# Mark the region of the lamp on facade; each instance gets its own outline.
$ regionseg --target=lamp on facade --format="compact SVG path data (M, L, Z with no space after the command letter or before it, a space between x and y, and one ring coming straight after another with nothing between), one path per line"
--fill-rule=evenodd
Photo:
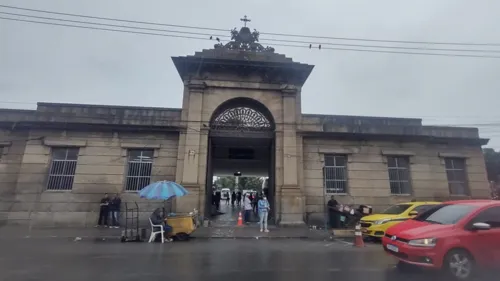
M235 179L235 189L236 187L239 191L239 177L240 177L242 173L239 171L238 171L234 173Z

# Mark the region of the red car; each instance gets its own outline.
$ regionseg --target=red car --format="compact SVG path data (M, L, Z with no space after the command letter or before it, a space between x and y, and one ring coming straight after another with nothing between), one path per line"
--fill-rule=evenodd
M465 280L473 276L479 268L500 268L500 201L486 200L466 200L462 201L445 202L426 211L414 218L388 228L382 240L383 246L385 251L399 260L398 269L406 268L410 265L438 269L443 269L457 279Z

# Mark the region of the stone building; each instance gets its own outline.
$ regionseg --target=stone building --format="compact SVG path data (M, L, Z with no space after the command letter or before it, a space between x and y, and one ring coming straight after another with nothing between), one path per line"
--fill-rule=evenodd
M301 108L302 88L314 66L296 62L258 43L258 33L245 27L232 31L232 41L225 45L219 44L190 56L172 58L184 85L182 108L152 108L124 106L40 103L36 110L1 109L0 114L0 220L4 223L43 225L94 225L97 217L98 202L103 193L121 193L124 202L138 202L142 215L146 216L159 203L140 200L135 192L147 183L162 180L175 181L185 186L191 194L175 200L173 208L179 214L196 208L206 215L210 203L212 176L233 174L236 170L245 175L269 176L269 198L272 205L272 216L278 224L302 224L323 215L325 202L332 193L343 203L368 204L380 209L397 202L418 199L447 200L451 198L488 198L489 190L481 148L488 140L480 138L476 128L424 126L419 119L303 114Z

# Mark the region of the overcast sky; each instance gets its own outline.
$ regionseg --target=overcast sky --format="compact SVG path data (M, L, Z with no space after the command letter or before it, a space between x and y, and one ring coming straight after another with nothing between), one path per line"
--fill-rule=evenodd
M0 20L0 107L15 108L35 108L37 101L148 106L181 107L182 84L170 57L190 55L199 50L213 47L214 41L197 40L70 28ZM70 13L162 23L228 29L241 26L240 18L246 14L253 20L249 25L263 33L287 33L339 37L421 41L488 43L500 44L498 35L500 0L425 0L413 1L391 0L307 0L254 0L250 1L226 0L209 1L195 0L172 1L160 0L137 1L131 0L0 0L0 4ZM316 65L302 92L303 113L405 117L422 117L425 124L438 124L472 126L480 125L481 136L492 138L489 145L500 149L500 59L409 55L309 49L275 46L276 51L287 55L296 61ZM280 37L281 39L353 44L377 44L367 42L318 40ZM500 57L500 47L476 46L465 46L460 48L498 50L487 55ZM0 8L0 12L20 13L48 17L65 17ZM390 44L384 46L395 46L445 48L459 48L455 46ZM186 31L219 34L223 32L182 29ZM275 36L261 35L261 42L266 38L279 39ZM0 15L0 17L22 18L17 16ZM174 28L143 26L147 27L169 29Z

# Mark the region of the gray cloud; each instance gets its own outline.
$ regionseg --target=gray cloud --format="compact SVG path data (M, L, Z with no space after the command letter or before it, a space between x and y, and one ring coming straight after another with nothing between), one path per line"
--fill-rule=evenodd
M211 48L215 42L76 29L0 20L0 107L33 108L38 101L181 107L182 84L169 57L192 54L204 48ZM498 34L500 2L493 0L469 1L465 0L377 1L305 1L294 0L272 1L199 1L189 0L178 2L157 0L144 3L130 0L56 1L1 0L1 4L73 13L185 25L229 28L240 26L239 18L246 13L252 20L250 26L262 32L272 32L347 37L423 41L474 42L498 42ZM489 145L500 149L500 115L498 108L500 85L500 59L421 56L294 48L276 46L277 52L286 54L295 60L316 66L303 91L303 112L311 113L388 116L403 117L422 117L426 124L466 125L493 123L497 126L480 126L482 136L493 138ZM466 48L483 49L487 47L476 46ZM343 41L342 43L375 44ZM397 44L385 44L389 46L402 46ZM262 35L262 40L271 37Z

